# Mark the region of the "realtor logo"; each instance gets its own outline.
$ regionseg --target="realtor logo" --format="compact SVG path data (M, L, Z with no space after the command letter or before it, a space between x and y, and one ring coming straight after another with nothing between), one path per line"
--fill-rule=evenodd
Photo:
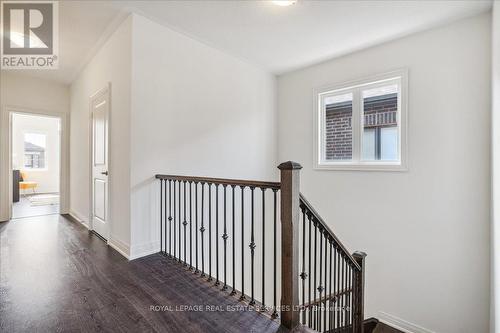
M58 69L58 3L55 1L2 1L1 12L1 69Z

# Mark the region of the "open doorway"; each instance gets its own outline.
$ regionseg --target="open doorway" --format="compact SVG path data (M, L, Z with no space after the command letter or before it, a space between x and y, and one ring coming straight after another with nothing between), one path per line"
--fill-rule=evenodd
M12 134L11 138L12 168L12 218L18 218L42 215L55 214L60 213L61 135L61 119L57 117L20 113L12 113Z

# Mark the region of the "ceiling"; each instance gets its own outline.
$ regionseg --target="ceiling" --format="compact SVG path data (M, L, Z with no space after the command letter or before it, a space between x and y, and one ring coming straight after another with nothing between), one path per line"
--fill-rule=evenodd
M220 50L247 61L275 74L280 74L410 34L444 24L451 21L488 11L492 5L492 0L460 1L327 1L299 0L296 4L286 7L277 6L268 1L64 1L60 3L60 70L22 71L27 74L68 83L72 81L83 66L128 13L135 12Z

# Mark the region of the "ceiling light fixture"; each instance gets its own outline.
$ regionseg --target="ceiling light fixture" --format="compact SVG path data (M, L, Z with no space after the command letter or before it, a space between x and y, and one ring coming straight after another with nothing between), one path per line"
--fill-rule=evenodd
M273 4L284 7L287 6L289 6L297 3L297 0L275 0L270 2L274 3Z

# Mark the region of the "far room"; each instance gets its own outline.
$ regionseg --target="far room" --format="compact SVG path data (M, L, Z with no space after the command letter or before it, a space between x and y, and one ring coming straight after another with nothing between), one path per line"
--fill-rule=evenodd
M42 115L14 112L11 114L12 124L11 128L12 148L12 218L18 218L59 213L60 143L61 121L58 117L51 117Z

